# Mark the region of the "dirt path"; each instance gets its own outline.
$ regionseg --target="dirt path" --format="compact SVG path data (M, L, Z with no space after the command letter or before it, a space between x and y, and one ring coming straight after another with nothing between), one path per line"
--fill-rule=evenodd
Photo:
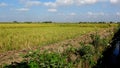
M42 51L46 50L54 52L54 51L57 52L55 51L61 52L61 53L69 47L69 45L70 45L76 48L79 47L80 47L80 42L88 43L93 41L91 40L90 35L95 33L96 32L91 32L86 34L85 34L79 37L77 37L73 39L66 40L61 42L48 45L40 47L41 48L33 48L32 50L40 49ZM10 51L5 53L0 54L0 65L6 64L10 64L12 62L19 62L23 60L23 58L19 55L24 54L30 53L29 52L30 50L29 49L27 50L14 51ZM109 28L111 29L106 29L98 31L98 34L102 37L106 37L110 36L113 30L113 28Z

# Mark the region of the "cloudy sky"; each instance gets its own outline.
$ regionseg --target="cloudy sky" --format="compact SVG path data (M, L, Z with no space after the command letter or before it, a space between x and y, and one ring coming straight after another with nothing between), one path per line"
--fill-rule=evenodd
M120 21L120 0L0 0L0 21L47 21L64 22L71 22L88 21Z

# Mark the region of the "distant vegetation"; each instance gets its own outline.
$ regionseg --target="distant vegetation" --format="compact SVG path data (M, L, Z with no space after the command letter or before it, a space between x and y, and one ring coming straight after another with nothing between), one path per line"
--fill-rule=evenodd
M111 24L116 23L120 23L120 22L115 22L109 21L111 22L79 22L79 24L88 23L93 23L104 24Z
M47 21L40 22L38 21L39 22L26 21L24 22L14 21L12 22L0 22L1 23L7 23L5 24L9 23L8 24L12 23L10 24L14 23L18 24L23 23L21 24L27 23L25 24L30 24L35 23L33 24L37 23L35 24L41 23L39 24L44 23L65 23L63 24L67 23L66 24L70 22L59 22ZM94 23L97 24L95 23L101 24L105 24L103 23L109 24L118 23L119 25L120 22L115 22L109 21L111 22L106 22L102 21L104 22L100 21L102 22L73 22L74 24L78 23L79 24L85 24L90 23Z
M31 22L25 22L23 23L29 24L33 23Z
M41 22L44 23L54 23L51 21L44 21L46 22Z

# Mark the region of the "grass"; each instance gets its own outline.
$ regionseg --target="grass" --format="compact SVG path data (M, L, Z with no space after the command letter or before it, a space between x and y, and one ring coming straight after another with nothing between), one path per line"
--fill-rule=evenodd
M114 26L118 26L115 24L0 24L0 52L4 52L14 50L26 49L30 49L34 47L38 47L40 46L49 44L61 41L68 39L74 38L78 36L80 36L84 34L89 32L98 30L103 29Z

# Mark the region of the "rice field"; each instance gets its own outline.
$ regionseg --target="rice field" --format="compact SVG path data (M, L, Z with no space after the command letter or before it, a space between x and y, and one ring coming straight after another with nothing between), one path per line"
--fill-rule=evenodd
M111 27L117 26L117 24L56 24L52 23L54 24L0 24L0 52L4 52L13 50L30 49L34 47L37 47L50 44L66 40L67 39L71 39L84 34L88 33L92 31L96 31L101 29L105 29Z

